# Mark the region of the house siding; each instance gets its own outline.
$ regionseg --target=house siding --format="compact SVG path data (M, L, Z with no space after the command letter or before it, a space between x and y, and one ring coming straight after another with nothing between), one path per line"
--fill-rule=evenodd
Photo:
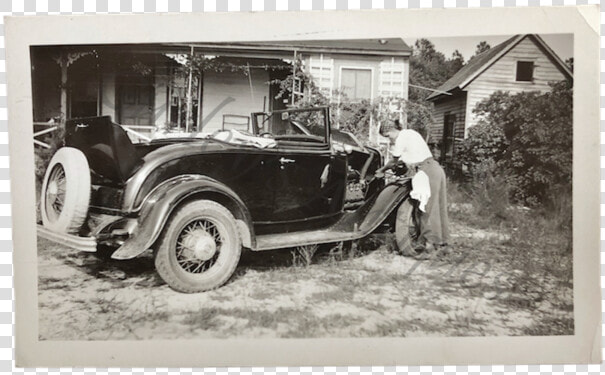
M566 77L530 37L526 37L485 71L481 74L464 89L467 91L466 130L468 134L468 128L476 124L480 120L472 112L476 105L496 91L500 90L515 93L527 91L538 91L545 92L550 91L549 83L564 80ZM517 61L534 61L534 73L532 82L516 82L516 65Z
M166 67L156 67L156 74L154 82L154 90L155 94L154 101L153 125L162 129L168 121L168 109L167 105L169 78L169 69Z
M263 69L251 69L250 76L252 83L252 90L249 77L240 71L206 72L203 81L202 114L202 132L207 133L222 129L223 114L249 116L253 112L262 111L265 100L268 107L270 99L269 90L269 72Z
M435 103L433 114L433 122L430 128L430 136L429 143L439 143L442 139L444 124L444 119L446 112L456 116L454 128L455 138L463 138L465 133L466 105L466 93L462 92L445 100Z
M409 63L409 58L383 57L371 57L349 56L322 54L312 54L305 57L305 64L307 68L307 72L313 76L316 84L323 93L332 98L333 91L340 91L341 87L341 72L342 68L372 69L372 99L376 99L380 96L397 96L407 99L408 95ZM338 100L338 95L333 99Z

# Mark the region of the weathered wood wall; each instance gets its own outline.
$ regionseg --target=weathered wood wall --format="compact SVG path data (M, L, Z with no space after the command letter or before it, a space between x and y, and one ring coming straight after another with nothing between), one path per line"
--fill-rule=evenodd
M525 37L522 41L480 75L469 85L465 89L467 93L466 133L468 128L476 124L479 120L472 112L478 102L489 97L494 92L498 90L507 91L514 93L526 91L538 91L545 92L550 90L549 83L564 80L565 76L530 37ZM534 69L533 82L516 82L516 69L517 61L534 61Z
M465 131L466 107L466 92L460 92L441 101L436 102L433 111L433 122L430 128L430 143L438 143L441 141L443 133L445 113L449 113L456 116L455 123L455 138L463 138Z

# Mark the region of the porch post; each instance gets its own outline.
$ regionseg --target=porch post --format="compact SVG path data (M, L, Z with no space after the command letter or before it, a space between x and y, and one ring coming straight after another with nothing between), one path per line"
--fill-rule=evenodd
M68 109L67 81L68 80L67 71L68 68L67 57L64 51L60 57L61 78L61 82L60 89L61 89L60 96L60 112L61 110L60 118L61 124L64 125L68 115L67 111Z
M296 79L296 75L297 55L297 50L294 50L293 73L292 71L293 77L292 91L291 100L291 104L294 105L295 103L295 99Z
M191 45L190 64L188 81L187 102L187 106L185 130L188 133L191 127L192 113L192 79L193 65L193 61L194 47Z
M378 134L376 127L374 123L374 116L370 114L369 125L369 139L370 143L375 144L377 144L377 132ZM380 125L380 122L377 123Z

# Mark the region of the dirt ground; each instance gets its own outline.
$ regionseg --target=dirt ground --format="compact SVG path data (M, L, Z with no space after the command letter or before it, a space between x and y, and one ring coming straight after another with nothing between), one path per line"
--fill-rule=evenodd
M506 255L509 238L506 233L476 229L454 221L452 230L455 234L452 254L425 261L407 258L390 251L389 241L380 236L359 244L355 251L335 255L325 251L316 253L312 264L307 266L293 265L293 254L288 250L244 254L236 273L226 285L214 291L191 295L174 292L156 275L151 254L129 261L113 261L102 255L77 252L39 238L39 337L48 340L82 340L232 337L254 338L321 337L368 337L540 335L573 334L573 303L571 282L546 274L528 276L524 269L515 269Z

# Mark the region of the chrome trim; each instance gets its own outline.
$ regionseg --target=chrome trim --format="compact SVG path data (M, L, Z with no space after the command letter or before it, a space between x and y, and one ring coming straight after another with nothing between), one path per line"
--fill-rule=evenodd
M88 252L97 252L97 242L95 237L82 237L74 235L62 233L58 233L50 230L42 225L37 225L37 232L38 236L65 246L78 250Z

